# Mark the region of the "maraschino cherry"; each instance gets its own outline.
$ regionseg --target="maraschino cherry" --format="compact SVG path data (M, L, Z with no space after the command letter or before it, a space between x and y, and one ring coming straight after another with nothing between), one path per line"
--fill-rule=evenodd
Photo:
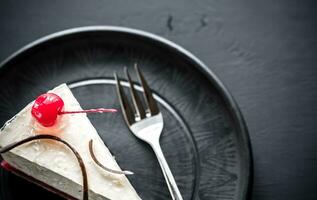
M35 100L31 112L33 117L42 125L46 127L49 127L54 125L59 114L60 115L66 114L87 113L96 113L111 112L115 112L118 110L112 109L106 109L102 108L86 110L74 111L65 111L63 110L64 106L64 102L61 97L56 94L52 93L46 93L41 95Z

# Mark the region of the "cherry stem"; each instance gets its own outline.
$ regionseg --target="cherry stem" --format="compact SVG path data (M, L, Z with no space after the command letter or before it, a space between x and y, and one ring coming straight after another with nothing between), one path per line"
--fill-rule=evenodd
M61 111L57 114L61 115L66 114L71 114L86 113L104 113L106 112L111 113L115 113L118 111L115 109L111 109L99 108L97 109L90 109L86 110L74 111Z

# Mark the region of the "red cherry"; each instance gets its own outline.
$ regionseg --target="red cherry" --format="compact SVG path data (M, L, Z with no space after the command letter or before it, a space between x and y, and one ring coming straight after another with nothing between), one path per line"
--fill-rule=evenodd
M46 93L41 95L35 100L31 113L40 124L46 127L52 126L54 125L58 115L62 110L64 106L64 103L62 99L57 95L53 93Z
M117 112L117 110L115 109L106 109L102 108L85 110L73 111L63 111L64 103L62 99L62 98L57 95L53 93L46 93L41 95L35 100L35 101L33 106L31 112L34 118L42 125L46 127L49 127L54 125L58 116L59 115L70 114L91 113Z

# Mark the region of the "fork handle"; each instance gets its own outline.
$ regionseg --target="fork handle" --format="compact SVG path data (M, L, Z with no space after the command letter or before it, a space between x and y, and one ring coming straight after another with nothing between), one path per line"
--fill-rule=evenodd
M172 173L165 158L160 145L158 141L157 143L152 143L151 145L156 155L161 168L165 179L171 195L173 200L183 200L183 199L179 190L177 186L176 182Z

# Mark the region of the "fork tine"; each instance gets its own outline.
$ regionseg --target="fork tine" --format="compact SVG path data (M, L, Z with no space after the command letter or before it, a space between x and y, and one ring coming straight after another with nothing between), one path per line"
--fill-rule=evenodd
M157 106L156 102L153 97L150 89L143 75L137 65L136 63L135 65L135 69L138 75L140 81L142 85L144 92L143 92L145 99L147 103L148 108L152 116L158 114L159 112L158 106Z
M144 108L143 107L141 103L140 99L135 90L133 82L131 80L127 67L125 67L124 70L130 86L130 91L134 106L135 110L136 113L139 118L142 119L146 117Z
M123 90L123 88L120 83L120 82L116 73L114 73L114 75L116 82L116 86L117 92L119 99L121 107L123 114L124 117L126 122L129 126L133 124L135 121L135 116L132 109L131 108L130 103L129 103L127 98Z

